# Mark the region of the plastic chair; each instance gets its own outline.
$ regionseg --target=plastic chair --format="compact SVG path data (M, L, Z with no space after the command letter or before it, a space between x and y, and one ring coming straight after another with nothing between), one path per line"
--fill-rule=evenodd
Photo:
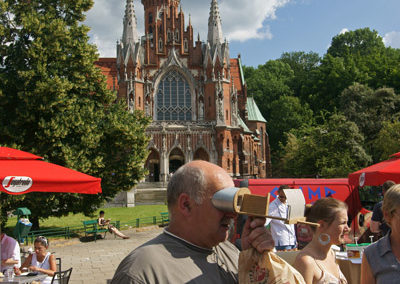
M70 277L72 272L72 267L69 269L64 271L56 272L55 273L52 279L52 280L51 284L68 284L69 282Z

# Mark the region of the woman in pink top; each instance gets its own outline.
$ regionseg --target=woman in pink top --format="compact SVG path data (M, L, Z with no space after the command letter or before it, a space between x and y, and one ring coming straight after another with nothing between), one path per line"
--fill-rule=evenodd
M304 279L307 284L346 284L347 281L336 262L335 254L331 247L333 245L338 245L344 242L345 235L349 232L347 212L347 205L339 200L332 198L325 198L316 201L312 207L310 207L306 213L307 221L311 222L318 223L320 227L312 227L314 234L311 241L298 255L293 266L303 275Z

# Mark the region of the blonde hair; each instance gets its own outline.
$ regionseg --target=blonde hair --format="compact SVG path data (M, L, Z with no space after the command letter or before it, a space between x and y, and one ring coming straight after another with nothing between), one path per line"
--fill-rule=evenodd
M382 210L389 215L392 215L395 210L400 206L400 184L397 184L393 186L385 193L383 201Z

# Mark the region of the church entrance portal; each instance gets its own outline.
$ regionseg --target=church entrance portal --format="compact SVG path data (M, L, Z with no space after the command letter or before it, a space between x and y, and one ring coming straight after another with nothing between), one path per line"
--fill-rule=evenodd
M160 180L160 164L159 153L157 152L158 151L152 150L146 162L146 167L149 171L149 174L147 178L147 181L152 182L159 182Z
M200 160L209 161L209 156L207 152L202 148L200 148L195 152L194 156L194 160Z
M185 163L185 160L183 152L180 149L176 148L172 150L169 157L169 172L170 174L173 173L181 166Z

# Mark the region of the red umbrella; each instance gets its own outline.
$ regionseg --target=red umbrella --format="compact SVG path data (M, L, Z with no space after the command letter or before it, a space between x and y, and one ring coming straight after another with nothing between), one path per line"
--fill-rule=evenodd
M382 185L385 181L390 180L394 181L396 183L400 183L400 151L390 156L391 158L387 160L370 166L350 174L349 175L349 184L356 186L377 186Z
M31 192L51 192L70 193L93 194L101 193L101 179L90 176L61 166L43 161L43 158L23 151L5 147L0 147L0 191L10 194L23 194Z

